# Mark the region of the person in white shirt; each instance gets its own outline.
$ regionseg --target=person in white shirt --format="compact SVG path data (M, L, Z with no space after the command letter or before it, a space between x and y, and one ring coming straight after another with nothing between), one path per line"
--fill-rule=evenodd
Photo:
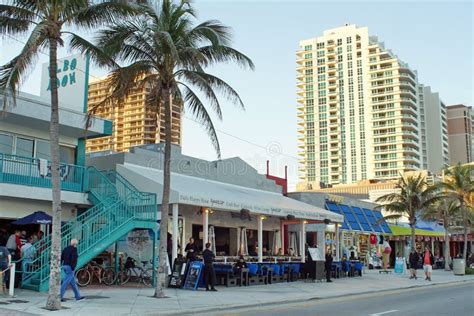
M32 241L33 241L32 237L29 237L27 241L22 247L21 249L22 267L23 274L22 275L23 280L27 277L28 268L33 261L36 254L36 249L34 245L33 247Z

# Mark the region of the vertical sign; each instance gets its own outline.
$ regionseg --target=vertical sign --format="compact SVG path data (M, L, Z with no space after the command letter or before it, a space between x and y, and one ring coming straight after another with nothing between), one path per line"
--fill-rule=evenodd
M58 60L58 66L56 71L57 75L57 81L59 101L59 107L81 112L87 112L87 106L88 79L89 73L89 56L73 55ZM41 87L40 96L45 99L50 100L51 98L51 85L49 75L49 62L42 65Z

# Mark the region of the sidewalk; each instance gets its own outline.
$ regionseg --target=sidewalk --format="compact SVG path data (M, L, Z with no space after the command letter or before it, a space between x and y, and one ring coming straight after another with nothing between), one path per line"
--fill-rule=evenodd
M422 271L418 271L421 277L417 280L409 280L407 276L378 274L378 270L369 270L361 277L335 279L333 283L310 283L298 282L233 288L218 287L218 292L193 291L178 289L167 289L166 294L170 297L165 299L157 299L151 298L155 290L148 288L96 287L82 289L81 294L87 296L85 300L78 302L70 300L62 304L66 309L52 313L43 309L47 294L23 290L18 290L14 299L26 302L4 304L13 299L0 298L0 315L21 315L22 313L17 314L12 311L36 314L73 315L115 315L154 315L193 314L201 312L222 310L232 308L259 305L280 304L284 303L349 295L449 283L474 281L474 276L454 276L452 272L433 270L432 282L424 280ZM72 293L69 289L66 297L72 297Z

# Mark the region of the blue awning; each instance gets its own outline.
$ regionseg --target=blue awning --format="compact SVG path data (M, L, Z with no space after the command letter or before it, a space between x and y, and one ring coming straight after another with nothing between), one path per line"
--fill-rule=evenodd
M392 233L390 228L386 222L383 218L383 217L380 211L376 210L373 210L373 212L377 221L380 221L380 225L385 233L391 234Z
M373 232L373 230L371 226L362 211L359 207L354 207L353 205L352 209L364 231L371 232Z
M350 207L349 206L344 204L340 204L339 206L343 212L343 214L348 223L352 230L358 231L362 231L362 229L357 220L353 214Z
M359 231L370 234L371 233L381 233L392 234L390 228L385 221L380 211L366 208L341 204L326 200L326 209L338 214L344 215L344 221L341 226L341 230L348 230Z
M333 202L327 201L326 202L326 209L328 209L328 210L338 214L343 215L337 204ZM348 230L349 230L349 227L344 217L344 220L341 225L341 229Z
M375 232L382 233L383 233L383 231L380 225L378 224L376 219L371 209L363 208L363 210L372 227L375 231Z

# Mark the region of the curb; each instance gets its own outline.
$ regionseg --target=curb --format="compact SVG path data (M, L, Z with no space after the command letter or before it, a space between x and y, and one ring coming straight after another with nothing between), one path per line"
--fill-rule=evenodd
M171 311L158 312L156 315L163 315L192 314L223 311L227 311L230 309L246 309L255 307L278 306L289 304L301 303L326 299L340 298L340 295L332 295L328 296L319 296L303 298L298 298L290 300L271 301L267 302L247 304L243 304L225 305L213 307L195 308L183 309ZM451 285L469 283L474 283L474 280L461 280L459 281L453 281L441 283L431 283L423 285L413 285L405 287L381 290L366 291L358 293L354 293L344 294L344 298L361 296L376 293L383 293L395 291L405 290L444 285Z

